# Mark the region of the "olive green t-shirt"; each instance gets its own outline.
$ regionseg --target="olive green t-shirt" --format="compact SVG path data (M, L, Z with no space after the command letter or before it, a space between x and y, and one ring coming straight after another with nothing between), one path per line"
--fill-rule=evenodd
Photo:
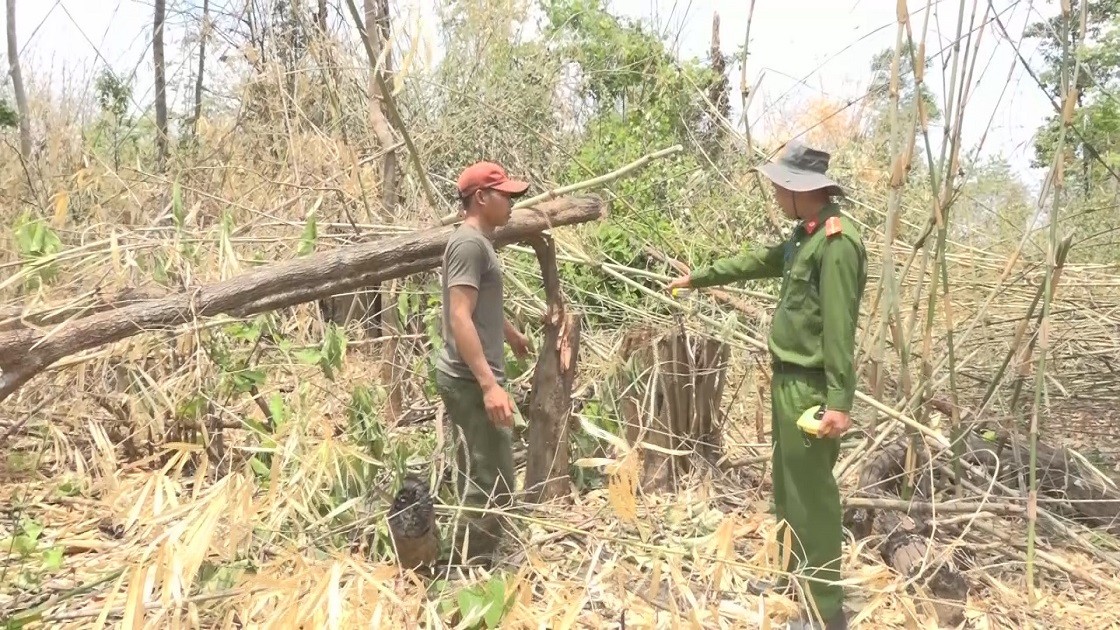
M499 383L504 382L504 334L503 283L501 266L490 239L475 227L463 223L450 235L443 258L442 299L442 331L444 347L437 360L437 368L450 376L476 380L469 366L459 354L451 328L449 288L456 286L470 286L479 291L472 319L479 336L486 360Z

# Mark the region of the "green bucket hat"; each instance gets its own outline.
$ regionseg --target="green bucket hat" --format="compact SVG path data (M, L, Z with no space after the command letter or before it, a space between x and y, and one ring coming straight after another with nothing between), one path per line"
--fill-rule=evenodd
M832 195L845 195L843 188L826 174L830 160L830 153L808 147L799 141L793 140L787 144L780 158L754 168L780 187L796 192L804 192L826 188Z

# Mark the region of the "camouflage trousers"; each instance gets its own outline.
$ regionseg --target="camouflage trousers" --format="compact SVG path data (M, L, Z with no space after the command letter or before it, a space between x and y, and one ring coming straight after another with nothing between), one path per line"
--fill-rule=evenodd
M502 510L512 506L516 481L513 462L511 429L495 427L486 412L481 389L475 380L453 377L437 370L436 385L450 419L456 446L456 490L459 502L464 508L453 520L451 559L456 563L469 563L489 558L497 548L508 521L501 513L480 510Z

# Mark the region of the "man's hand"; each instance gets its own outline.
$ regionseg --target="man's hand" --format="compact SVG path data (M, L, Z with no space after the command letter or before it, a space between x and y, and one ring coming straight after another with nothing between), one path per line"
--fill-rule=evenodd
M831 410L826 410L822 418L818 435L822 438L841 437L850 427L851 423L849 414L846 412Z
M510 346L515 356L520 359L524 359L528 356L530 349L530 342L529 337L519 331L513 330L507 337L507 342Z
M666 288L670 292L675 289L682 288L689 288L691 284L691 275L686 273L685 275L676 278L669 282Z
M507 392L500 385L494 384L484 390L483 399L484 405L488 416L491 422L497 427L512 427L513 423L513 407L512 402Z

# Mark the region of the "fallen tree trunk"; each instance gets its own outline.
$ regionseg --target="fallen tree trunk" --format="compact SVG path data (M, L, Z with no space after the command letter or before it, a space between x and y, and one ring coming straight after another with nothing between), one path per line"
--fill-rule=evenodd
M160 299L141 302L72 321L47 334L32 330L21 330L0 334L0 402L20 387L59 359L145 332L168 330L201 317L228 314L240 317L294 305L432 268L438 265L448 238L455 228L445 225L367 244L356 245L267 266L237 277ZM597 196L563 198L515 211L507 225L496 231L494 241L496 248L520 241L554 227L594 221L602 215L604 204Z
M561 290L554 244L549 238L536 238L531 241L540 264L548 309L545 316L543 340L534 373L532 391L529 402L528 451L525 482L526 501L535 503L544 502L568 494L570 490L570 451L569 426L572 409L572 390L577 370L582 317L579 313L567 312Z
M1112 477L1092 468L1066 448L1052 446L1039 442L1037 446L1037 482L1040 495L1061 502L1068 511L1076 515L1076 519L1088 525L1105 529L1114 535L1120 535L1120 483ZM1025 439L1006 435L988 434L992 439L987 439L981 434L971 433L966 438L967 459L981 466L1002 483L1011 488L1021 489L1019 481L1027 478L1027 461L1020 468L1014 456L1015 439L1022 459L1026 460L1029 451Z
M153 289L136 288L130 287L109 295L104 294L97 290L86 293L64 305L45 307L39 310L26 312L24 308L16 307L0 308L0 333L26 329L30 326L39 327L57 326L73 319L79 319L132 304L165 297L166 292Z
M929 591L934 610L941 625L956 626L961 622L970 585L963 574L954 564L952 558L938 559L931 546L933 532L929 522L929 510L915 510L913 516L893 509L876 509L874 501L855 507L861 502L850 502L845 515L845 525L857 540L876 534L886 537L879 548L882 559L906 580L914 582ZM919 450L910 450L907 437L885 445L868 460L861 472L860 481L861 491L876 497L898 497L906 484L907 470L916 472L912 484L916 496L932 499L934 481L927 465L928 460Z

